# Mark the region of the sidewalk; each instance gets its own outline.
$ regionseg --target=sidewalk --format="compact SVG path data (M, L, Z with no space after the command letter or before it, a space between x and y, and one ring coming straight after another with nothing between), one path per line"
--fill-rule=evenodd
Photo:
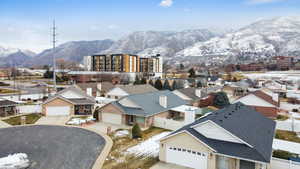
M6 128L12 126L0 120L0 128Z

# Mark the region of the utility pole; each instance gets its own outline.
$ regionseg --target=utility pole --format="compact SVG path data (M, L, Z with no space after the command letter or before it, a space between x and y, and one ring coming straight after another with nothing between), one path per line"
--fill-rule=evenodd
M53 56L53 80L54 90L55 94L57 92L56 79L56 59L55 55L56 35L57 35L56 33L56 29L55 20L53 20L52 36L53 40L52 42L53 44L53 50L52 48Z

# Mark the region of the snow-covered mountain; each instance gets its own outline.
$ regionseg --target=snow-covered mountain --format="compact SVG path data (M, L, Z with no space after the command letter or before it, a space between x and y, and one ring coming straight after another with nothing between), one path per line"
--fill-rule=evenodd
M65 60L77 62L81 62L84 56L95 54L95 53L100 52L109 48L114 43L113 41L109 39L104 39L106 40L85 41L73 41L62 44L57 47L55 51L55 55L57 59L62 58ZM47 49L35 56L32 60L28 61L27 65L34 64L39 65L48 64L52 64L53 60L53 50L51 49Z
M203 42L199 42L175 54L177 58L188 58L198 56L202 57L209 56L205 58L215 59L212 56L223 58L234 57L241 60L250 59L255 59L267 57L277 55L300 55L300 17L280 17L272 19L261 20L249 25L242 28L232 33L229 33L223 36L213 38L207 41Z
M197 30L188 30L179 32L163 31L145 31L135 32L128 35L122 38L112 45L108 50L104 51L106 53L125 53L138 54L141 56L146 56L155 55L159 53L163 56L167 57L171 57L177 52L197 42L205 41L215 36L216 35L206 29L199 29Z
M26 50L15 48L4 47L0 46L0 58L6 57L12 54L19 52L21 52L29 56L34 56L35 54L35 53L29 50Z

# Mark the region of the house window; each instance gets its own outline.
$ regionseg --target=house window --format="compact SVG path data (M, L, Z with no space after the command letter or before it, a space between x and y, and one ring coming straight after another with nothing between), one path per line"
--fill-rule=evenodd
M118 99L118 96L115 96L115 99Z
M137 123L141 123L141 124L145 123L145 118L143 117L136 117L136 121Z

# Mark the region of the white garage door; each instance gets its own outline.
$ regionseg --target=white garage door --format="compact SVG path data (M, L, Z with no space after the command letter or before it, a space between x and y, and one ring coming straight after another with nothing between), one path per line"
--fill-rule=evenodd
M46 108L46 113L47 111L46 115L49 116L66 116L70 115L70 106L53 106L53 107L51 106L50 108L50 106Z
M102 113L102 121L105 122L115 124L122 124L122 116L118 114L108 113Z
M166 162L175 164L187 167L198 169L207 169L207 157L208 157L207 153L200 152L191 150L190 149L186 149L175 147L165 147L167 148L166 153Z

